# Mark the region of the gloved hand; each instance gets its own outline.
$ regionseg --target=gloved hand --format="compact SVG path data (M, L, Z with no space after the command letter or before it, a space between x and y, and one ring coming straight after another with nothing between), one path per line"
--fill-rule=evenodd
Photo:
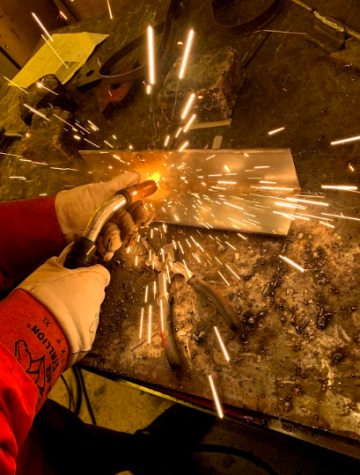
M71 190L63 191L59 192L55 200L55 207L57 218L62 232L65 239L68 244L82 236L92 215L97 208L108 199L122 189L128 188L137 184L140 182L140 174L132 172L122 174L107 182L103 183L90 184L77 187ZM127 210L120 210L114 214L110 221L105 225L96 243L99 251L106 262L113 257L115 251L119 249L122 243L127 247L137 237L138 227L149 224L153 219L154 215L146 211L141 202L136 203Z
M68 245L59 257L53 257L47 261L21 283L17 288L27 292L51 312L62 330L69 344L70 352L68 367L80 360L91 348L94 341L99 319L100 306L105 296L105 287L110 283L110 275L107 269L100 265L72 270L63 267L66 256L72 245Z

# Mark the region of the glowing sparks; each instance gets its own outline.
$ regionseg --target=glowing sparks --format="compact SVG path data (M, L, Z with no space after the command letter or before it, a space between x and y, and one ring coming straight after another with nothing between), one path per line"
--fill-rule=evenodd
M154 31L152 27L148 26L147 30L148 46L148 68L149 82L151 85L155 84L155 63L154 42Z
M358 187L356 186L338 185L322 185L322 189L340 190L343 191L354 191L358 189Z
M69 19L68 18L64 13L64 11L63 13L60 9L59 12L60 15L65 21Z
M301 205L293 204L282 202L275 202L276 207L277 206L290 208L295 209L305 209L307 208Z
M175 139L176 137L177 139L180 134L182 130L182 127L179 127L175 135Z
M245 209L241 207L227 202L224 202L224 204L238 209L242 210Z
M36 21L40 27L44 32L48 38L52 41L54 41L52 37L46 29L45 27L35 13L31 12L33 13L31 13L33 17Z
M149 305L148 314L148 344L152 343L151 342L151 332L152 314L152 307L153 306Z
M161 332L164 332L164 322L163 301L164 300L160 299L160 318Z
M57 115L58 114L53 113L54 118L55 117L66 124L71 127L74 132L78 132L78 130L77 129L73 127L73 125L68 122Z
M234 250L237 251L237 250L232 244L227 241L225 241L225 245L226 244Z
M220 271L218 271L219 274L226 284L230 287L230 284L229 283Z
M151 94L152 90L152 86L150 85L146 85L146 94L149 95Z
M331 142L331 145L337 145L352 142L360 140L360 136L356 136L348 138L347 138Z
M320 216L306 214L302 213L299 213L295 216L303 216L311 218L322 219L329 221L333 221L332 219L324 218L323 218Z
M219 332L216 326L214 326L214 330L217 337L222 351L226 361L229 362L230 360L230 358L228 354L227 350Z
M293 261L285 256L279 255L279 257L290 265L302 272L306 271L305 270L304 268L297 264Z
M185 72L185 70L188 60L193 39L194 35L194 31L195 30L191 29L188 36L186 43L184 54L179 74L179 79L183 79Z
M323 221L319 221L319 224L321 224L328 227L333 228L335 228L335 226L329 223Z
M110 0L107 0L107 4L109 13L109 16L111 20L113 19L113 15L110 3Z
M41 35L44 40L46 43L51 49L58 58L67 69L69 69L68 65L65 63L57 52L49 42L44 35Z
M193 93L192 93L189 98L183 110L181 117L181 119L185 119L187 116L191 107L193 102L194 102L195 98L195 94Z
M348 166L350 170L350 171L354 172L355 170L355 169L351 163L349 163Z
M205 159L208 160L215 157L217 155L212 155L208 157Z
M100 148L100 146L89 140L85 138L83 140L96 147L96 148Z
M231 273L239 280L240 280L240 277L236 274L234 270L232 269L231 268L227 263L226 266Z
M125 164L125 163L118 155L114 154L113 153L112 157L121 162Z
M251 186L251 188L262 189L270 190L287 191L294 191L294 189L293 188L281 187L262 186Z
M135 267L139 266L138 265L138 256L136 256L135 259Z
M358 218L341 215L330 214L326 213L320 213L325 216L329 216L342 219L354 220L355 221L360 221L360 219ZM329 220L326 218L321 218L327 220Z
M191 125L194 121L196 118L196 114L193 114L187 123L184 128L184 133L186 133L189 129Z
M22 176L9 176L9 179L16 179L24 181L26 180L26 177Z
M170 141L170 135L167 135L164 142L164 147L167 147Z
M144 308L141 308L140 321L139 338L140 339L141 339L143 330L143 326L144 312Z
M189 144L189 143L187 140L186 143L185 141L179 149L180 152L184 150Z
M148 297L148 286L147 284L145 291L145 293L144 302L147 303Z
M157 289L157 285L156 281L154 281L153 286L153 291L154 301L156 298Z
M36 85L38 88L42 88L55 95L57 95L59 94L54 91L53 91L45 86L44 86L42 82L38 81L37 83L36 81Z
M221 419L224 417L220 402L218 397L216 389L211 375L208 375L209 380L212 393L218 415Z
M224 167L228 174L229 172L230 174L230 170L226 164Z
M27 91L19 86L15 83L9 79L7 77L3 76L5 80L9 82L12 85L20 89L27 94L28 94L28 91Z
M284 128L286 127L280 127L280 128L272 130L268 132L268 135L271 136L280 132L286 129Z
M87 121L90 125L90 126L94 131L98 131L100 130L99 127L96 126L93 122L88 119Z
M51 120L47 118L46 115L45 115L28 105L29 104L24 103L23 105L35 114L39 116L48 121L49 121Z
M190 350L189 343L188 339L184 340L186 341L186 346L189 359L191 360L191 355Z
M289 198L289 197L285 199L292 202L297 202L309 204L321 206L323 206L327 207L328 205L328 203L326 203L318 201L314 201L306 200L295 198Z
M237 233L238 236L244 240L248 240L248 238L239 233Z

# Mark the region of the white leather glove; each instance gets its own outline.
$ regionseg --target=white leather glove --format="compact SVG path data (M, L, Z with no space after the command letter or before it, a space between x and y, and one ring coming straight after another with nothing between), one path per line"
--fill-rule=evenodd
M49 310L61 328L69 344L70 352L68 367L80 360L92 347L98 325L100 308L105 296L105 289L110 281L110 275L107 269L99 264L90 267L71 270L63 267L66 256L70 249L70 244L59 257L53 257L47 261L21 283L17 288L27 292Z
M71 190L63 191L59 192L55 200L55 208L58 222L64 237L68 244L82 236L92 215L97 208L108 199L122 189L128 188L137 184L140 182L140 174L132 172L122 174L107 182L103 183L90 184L77 187ZM154 214L147 213L141 202L136 203L127 210L120 210L114 214L110 221L104 227L96 243L99 251L106 262L113 257L114 252L120 248L123 243L126 247L137 238L138 227L151 223Z

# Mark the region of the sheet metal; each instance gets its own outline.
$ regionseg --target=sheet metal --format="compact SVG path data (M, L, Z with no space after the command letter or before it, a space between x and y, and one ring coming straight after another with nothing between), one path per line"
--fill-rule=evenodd
M294 212L294 208L281 206L275 203L286 203L286 198L300 194L300 188L290 149L271 149L227 150L214 150L155 151L130 152L121 150L103 151L84 151L80 152L98 179L109 179L118 173L132 170L140 172L143 179L154 179L158 181L159 191L147 200L148 205L156 212L156 221L181 225L220 229L251 233L277 234L284 235L288 233Z

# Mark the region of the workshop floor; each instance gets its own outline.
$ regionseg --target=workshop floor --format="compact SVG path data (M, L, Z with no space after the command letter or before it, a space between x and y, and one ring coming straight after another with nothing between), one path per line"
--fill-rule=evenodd
M227 421L218 421L201 442L204 443L235 447L247 453L255 455L266 462L280 475L322 475L359 473L360 462L338 454L307 443L294 438L250 425L246 426L237 424ZM97 423L108 428L132 433L146 426L173 404L171 401L151 395L83 370L85 383ZM199 475L205 474L220 475L262 475L266 472L251 462L228 455L198 454L195 460L195 464ZM68 407L68 394L63 381L59 380L50 394L50 398ZM67 371L64 375L71 391L75 393L76 381L71 371ZM83 421L92 423L85 404L82 404L80 416ZM127 475L131 472L121 472Z

